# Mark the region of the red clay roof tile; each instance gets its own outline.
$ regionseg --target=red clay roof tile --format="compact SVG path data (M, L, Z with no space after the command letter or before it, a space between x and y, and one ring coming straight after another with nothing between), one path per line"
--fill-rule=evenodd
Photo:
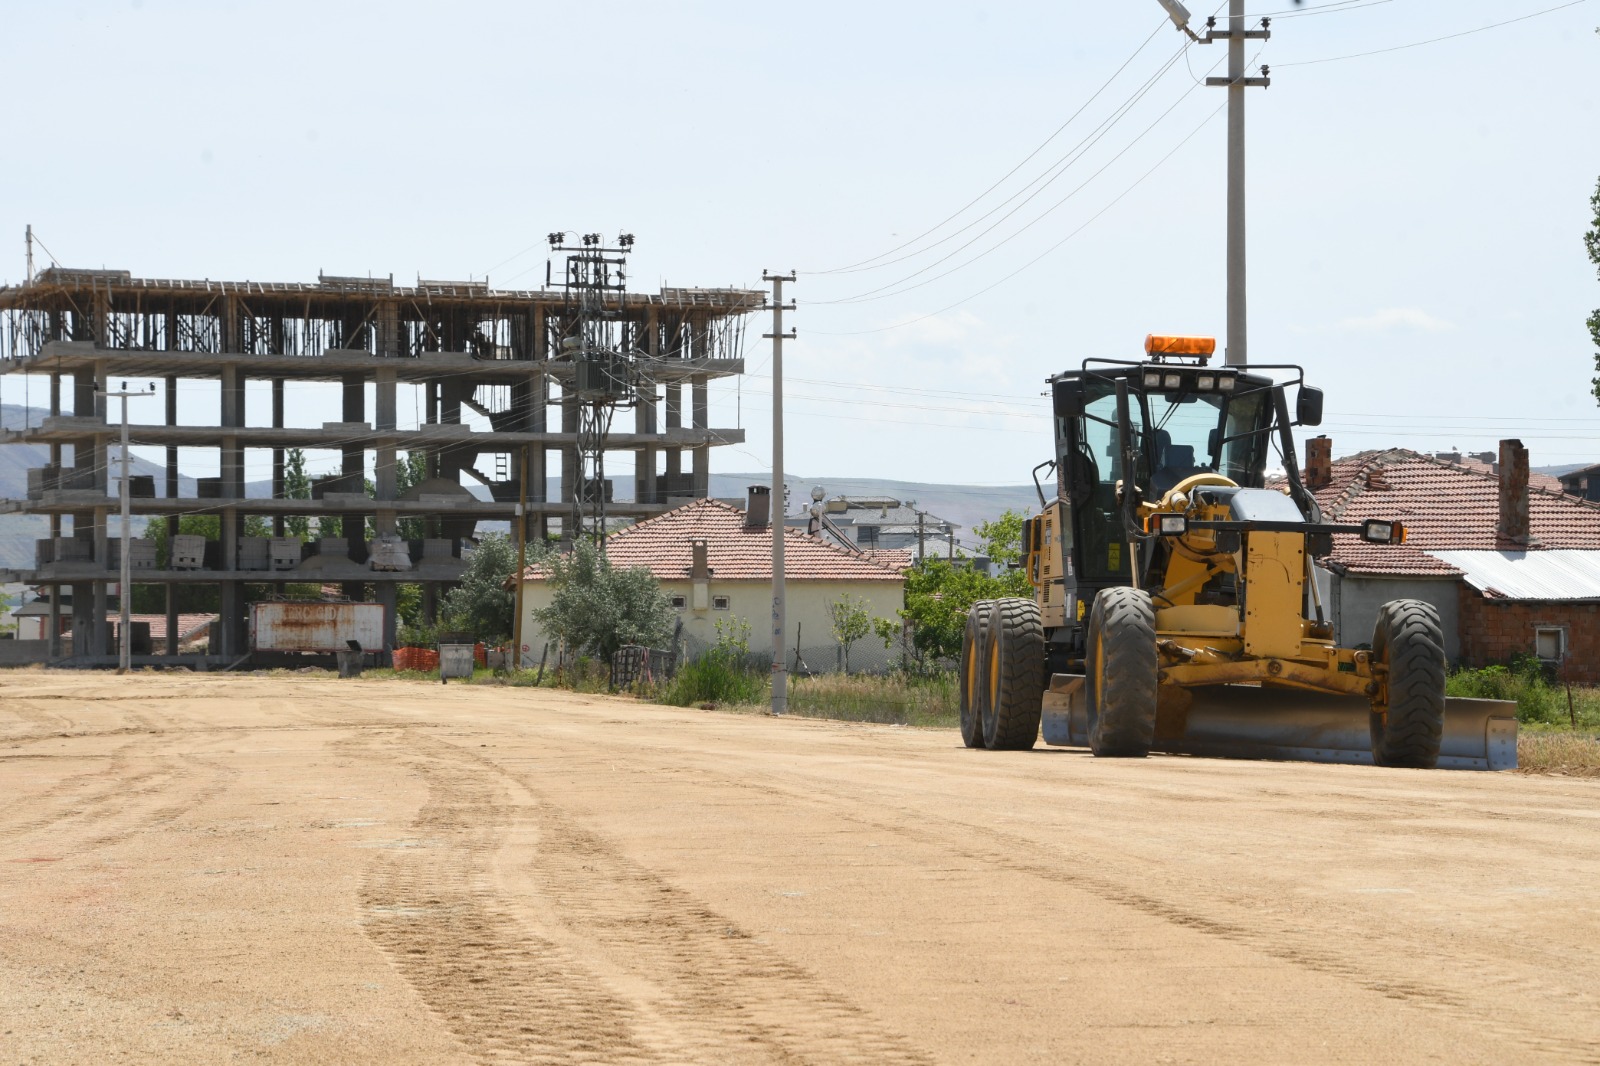
M771 581L772 528L746 528L744 511L707 497L622 529L606 538L606 553L614 569L646 568L659 580L687 580L692 572L692 541L706 540L709 566L716 581ZM898 562L853 553L807 535L803 530L788 528L784 541L784 571L786 580L869 581L903 581ZM527 580L542 580L544 575L536 565L525 570Z
M1408 538L1404 546L1369 545L1353 535L1337 535L1330 563L1353 572L1377 574L1452 574L1460 571L1423 553L1432 550L1473 550L1570 548L1600 550L1600 504L1583 501L1540 483L1530 487L1530 531L1537 544L1515 544L1497 536L1499 479L1483 464L1459 465L1404 449L1366 452L1334 461L1331 485L1315 493L1327 521L1356 524L1367 518L1397 519L1405 524Z

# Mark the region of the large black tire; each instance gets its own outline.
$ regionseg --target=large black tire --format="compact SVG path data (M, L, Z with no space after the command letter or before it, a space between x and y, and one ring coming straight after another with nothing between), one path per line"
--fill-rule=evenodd
M986 659L983 653L983 642L991 601L977 601L969 610L964 631L958 675L960 690L960 727L962 740L967 748L980 748L984 747L983 732L983 710L987 697L987 687L982 673Z
M986 622L984 643L986 698L982 717L984 746L991 750L1031 750L1037 740L1042 712L1042 700L1045 686L1043 629L1037 604L1028 599L1008 598L992 601Z
M1128 586L1102 589L1095 598L1089 617L1086 664L1090 749L1096 757L1147 757L1154 739L1159 666L1152 601L1148 593Z
M1442 628L1436 608L1420 600L1397 600L1384 604L1378 612L1372 644L1372 658L1388 670L1374 698L1370 721L1371 743L1374 762L1381 766L1431 769L1437 765L1444 723L1446 666Z

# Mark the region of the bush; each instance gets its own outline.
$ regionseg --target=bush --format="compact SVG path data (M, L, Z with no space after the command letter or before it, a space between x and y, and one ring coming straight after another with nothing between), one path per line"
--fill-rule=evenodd
M702 656L681 666L675 676L661 691L658 698L665 703L678 706L689 706L703 703L752 704L760 702L767 697L767 678L750 667L748 642L750 631L749 623L741 618L726 622L717 620L718 642Z
M579 540L566 555L548 554L539 560L552 594L550 605L533 612L533 617L546 632L565 641L569 648L594 655L610 667L619 648L631 644L658 646L671 634L675 616L669 600L647 568L613 569L603 552L586 540Z
M1508 665L1497 664L1478 669L1458 669L1447 678L1446 692L1450 696L1514 701L1517 705L1517 719L1524 724L1562 724L1568 721L1565 693L1550 685L1545 677L1543 666L1539 660L1530 656L1518 656Z

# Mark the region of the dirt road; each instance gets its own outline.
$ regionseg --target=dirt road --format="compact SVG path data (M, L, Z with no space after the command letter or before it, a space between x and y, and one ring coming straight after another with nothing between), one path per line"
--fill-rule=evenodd
M739 716L532 690L296 677L115 676L31 671L0 674L0 1061L732 1063L1600 1062L1600 783L1517 776L1195 760L1097 761L1080 752L974 753L951 732Z

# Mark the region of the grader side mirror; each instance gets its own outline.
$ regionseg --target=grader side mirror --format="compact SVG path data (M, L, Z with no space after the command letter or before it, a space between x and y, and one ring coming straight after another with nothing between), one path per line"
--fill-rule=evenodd
M1073 419L1082 415L1084 404L1081 384L1076 381L1056 381L1053 387L1053 397L1055 414L1060 418Z
M1296 408L1296 419L1298 424L1315 427L1321 425L1323 410L1323 393L1321 389L1309 386L1302 386L1298 394Z

